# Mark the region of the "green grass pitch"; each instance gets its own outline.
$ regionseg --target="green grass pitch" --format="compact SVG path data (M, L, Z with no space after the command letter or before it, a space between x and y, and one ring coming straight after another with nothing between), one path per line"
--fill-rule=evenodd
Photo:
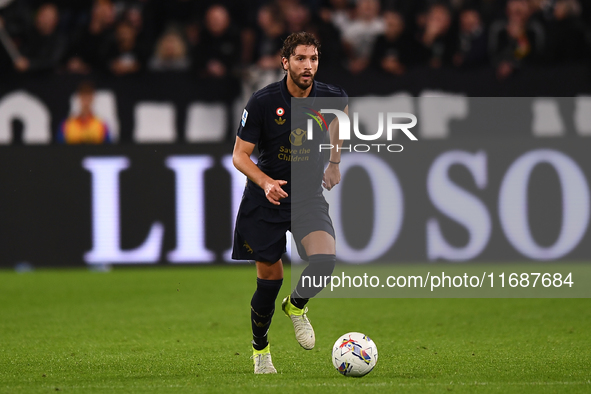
M317 299L310 302L309 316L316 330L317 342L314 350L304 351L296 342L290 320L281 313L279 298L270 336L274 363L279 375L253 376L250 340L249 304L255 284L255 269L251 266L230 267L189 267L116 269L108 273L95 273L84 270L43 270L22 274L0 270L0 393L114 393L279 392L283 393L462 392L525 393L591 392L591 302L587 299ZM380 359L374 371L362 378L346 378L335 372L330 359L331 346L338 337L349 331L363 331L377 343ZM289 282L286 278L280 299L288 293Z

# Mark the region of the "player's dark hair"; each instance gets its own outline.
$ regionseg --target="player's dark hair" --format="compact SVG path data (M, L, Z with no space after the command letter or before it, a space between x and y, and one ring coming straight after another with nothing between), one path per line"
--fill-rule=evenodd
M281 57L288 59L295 54L296 48L300 45L308 46L312 46L316 48L319 57L321 53L320 48L321 47L320 43L313 34L306 32L298 32L290 34L285 40L284 44L281 50ZM283 69L283 62L282 67Z

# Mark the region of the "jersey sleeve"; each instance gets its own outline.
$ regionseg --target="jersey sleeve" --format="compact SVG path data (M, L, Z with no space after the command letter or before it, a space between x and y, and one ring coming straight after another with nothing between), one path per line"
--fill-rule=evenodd
M340 88L341 92L341 97L340 95L341 103L341 109L343 110L347 107L348 103L348 95L344 89L342 88Z
M247 104L242 114L237 134L242 140L255 144L258 142L260 137L263 123L262 114L261 102L253 95Z

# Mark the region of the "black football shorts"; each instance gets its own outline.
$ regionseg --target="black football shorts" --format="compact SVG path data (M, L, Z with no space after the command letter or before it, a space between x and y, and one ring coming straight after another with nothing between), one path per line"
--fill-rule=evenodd
M322 195L294 204L292 203L290 208L271 208L262 206L251 197L244 194L237 217L234 235L232 258L238 260L250 260L273 263L277 262L286 251L286 232L291 230L300 256L304 261L308 260L305 250L301 244L301 240L307 235L315 231L325 231L335 238L334 228L329 215L329 206ZM292 218L292 209L294 214Z

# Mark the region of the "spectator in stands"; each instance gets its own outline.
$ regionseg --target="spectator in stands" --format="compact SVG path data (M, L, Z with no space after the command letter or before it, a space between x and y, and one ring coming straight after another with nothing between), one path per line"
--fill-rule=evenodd
M283 45L283 41L286 35L285 31L284 22L279 10L274 5L265 5L258 11L258 28L255 34L254 57L254 61L259 68L264 69L281 69L281 57L280 53Z
M510 76L515 70L525 63L535 63L540 61L543 53L544 43L544 33L543 28L539 22L530 19L530 10L526 0L508 0L506 8L507 19L494 22L490 29L489 48L492 58L497 69L497 78L504 79Z
M123 18L127 21L133 26L136 31L141 32L144 24L144 20L141 7L135 4L127 7L123 13Z
M459 40L453 60L454 65L460 67L475 67L483 65L487 62L487 37L485 32L485 28L482 22L479 12L474 8L466 8L460 12L459 19Z
M137 32L133 26L126 20L122 20L117 25L115 32L114 40L110 44L106 53L106 66L111 73L119 76L131 74L139 72L142 68L144 60L144 55L137 44Z
M72 73L82 74L86 74L94 70L99 70L104 67L102 56L109 39L113 35L115 20L115 11L113 5L110 0L97 0L92 7L90 23L76 34L71 46L66 66L67 70Z
M197 15L203 15L199 10L203 5L204 1L182 0L160 0L156 1L143 2L143 10L145 25L144 30L148 31L156 37L161 37L170 26L175 26L191 46L197 45L199 29L197 21Z
M19 41L24 37L26 33L32 29L33 21L29 14L31 14L29 5L26 0L5 0L0 2L0 22L4 27L4 28L11 37L17 41Z
M586 37L585 27L580 17L581 13L581 4L576 0L557 0L555 4L553 12L554 20L550 26L549 39L549 49L551 58L554 62L559 63L578 62L588 60L591 49L588 41Z
M369 63L371 55L371 50L377 36L384 32L384 22L380 15L380 4L378 0L358 0L356 10L355 19L342 30L342 35L349 62L349 70L353 73L358 73L364 70Z
M552 5L553 1L545 0L527 0L529 9L530 20L535 21L541 24L544 29L546 29L548 24L552 18Z
M80 112L76 115L69 117L61 124L57 137L57 142L65 144L103 144L112 142L112 138L108 126L100 119L93 114L93 105L95 90L93 84L89 82L82 82L77 89L77 94L80 105Z
M402 75L406 70L406 65L408 64L412 49L408 38L405 34L405 21L400 13L393 11L384 11L383 16L385 25L385 29L384 33L378 36L372 51L372 57L371 64L373 68L395 75Z
M202 75L217 78L222 78L228 76L241 60L241 49L239 32L234 29L231 25L230 15L225 7L221 5L212 5L207 11L205 17L205 29L201 32L199 43L196 48L195 55L195 65L197 69Z
M309 8L302 4L297 2L293 2L286 4L283 8L287 26L287 33L290 34L295 32L308 31L311 29L310 20L311 22L310 12Z
M242 87L242 92L246 101L253 92L265 86L282 78L283 72L281 65L281 49L286 36L284 19L279 7L274 4L268 4L261 7L258 12L257 19L257 25L254 33L253 48L253 54L244 56L245 59L253 58L252 64L243 70Z
M430 7L424 19L424 24L418 35L418 42L417 61L428 64L431 68L438 68L445 64L450 64L454 53L455 41L451 31L452 16L450 10L443 4L436 3Z
M351 8L348 0L327 0L327 4L320 8L320 17L326 21L330 21L342 32L347 29L348 25L353 22L353 16L354 12Z
M140 6L144 3L142 2L135 1L124 10L122 18L130 24L137 33L136 44L139 52L145 55L148 55L154 47L158 37L151 29L146 29L145 24L144 11L144 7Z
M157 42L154 56L151 59L148 66L151 71L187 71L190 65L190 61L187 55L187 46L183 38L177 29L171 28L165 32L161 38Z
M341 32L333 22L330 11L326 9L324 9L314 18L309 31L317 37L321 44L323 70L330 68L348 66L343 62L346 58L345 52L342 39Z
M20 51L22 56L15 61L15 69L19 72L24 72L45 71L54 70L61 60L66 49L66 40L57 30L57 25L59 21L59 13L57 7L51 3L45 3L39 7L35 20L35 27L26 37Z
M287 33L306 31L313 34L321 43L322 60L323 68L333 66L341 66L345 55L342 43L340 30L332 23L330 11L325 10L324 17L312 17L309 7L297 2L293 2L285 4L284 9L287 25Z

